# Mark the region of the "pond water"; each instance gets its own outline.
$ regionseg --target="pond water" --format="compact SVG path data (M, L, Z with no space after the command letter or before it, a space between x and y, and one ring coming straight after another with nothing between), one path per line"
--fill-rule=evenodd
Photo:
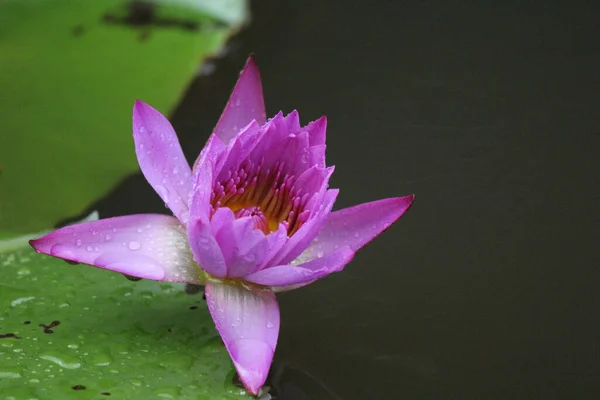
M281 294L282 326L272 381L281 399L522 398L597 398L600 394L599 258L595 246L598 239L598 163L600 68L597 28L598 12L587 5L507 2L455 7L446 2L340 2L255 0L253 24L231 43L228 55L217 62L214 74L196 79L172 119L190 161L196 157L218 117L247 54L254 52L261 68L268 114L298 109L303 123L328 115L328 162L337 166L331 185L341 189L337 208L386 197L416 193L416 202L404 218L363 250L345 270L304 289ZM167 211L142 176L131 177L97 205L102 216Z

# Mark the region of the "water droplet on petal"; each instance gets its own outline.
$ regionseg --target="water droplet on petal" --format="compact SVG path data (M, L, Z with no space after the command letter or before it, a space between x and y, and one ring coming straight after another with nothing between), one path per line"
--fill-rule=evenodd
M82 241L81 239L77 239L76 242L76 246L80 246L82 245Z
M170 201L169 200L168 191L164 186L158 185L156 187L155 185L155 190L160 197L166 202ZM167 183L165 179L163 183Z
M140 243L136 241L133 241L128 244L128 248L133 251L139 250L141 248L141 244Z
M273 328L274 328L274 324L270 321L269 321L266 323L266 327L270 329Z
M86 246L86 251L91 252L93 250L92 246L88 246L90 245Z

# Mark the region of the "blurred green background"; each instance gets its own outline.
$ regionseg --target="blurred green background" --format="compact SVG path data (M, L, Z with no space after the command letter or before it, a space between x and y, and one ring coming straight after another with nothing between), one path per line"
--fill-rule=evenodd
M108 192L122 177L138 168L132 149L131 114L134 99L141 99L168 115L175 107L205 58L216 55L222 50L229 36L236 32L248 18L246 1L185 1L179 0L139 1L108 0L98 1L64 0L30 1L4 0L0 4L0 94L3 100L0 109L0 234L31 232L51 227L62 219L80 214L93 200Z

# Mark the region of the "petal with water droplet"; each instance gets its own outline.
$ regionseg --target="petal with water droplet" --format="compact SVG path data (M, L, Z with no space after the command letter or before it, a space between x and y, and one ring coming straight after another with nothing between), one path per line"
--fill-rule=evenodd
M251 394L257 395L265 381L272 361L278 338L280 318L278 305L275 296L270 290L257 288L247 288L239 284L208 282L205 293L209 310L243 384Z
M293 286L313 282L334 272L340 271L352 259L354 252L348 247L343 247L327 255L296 266L288 265L283 265L266 268L253 274L246 276L244 279L249 282L265 286L280 287Z
M316 258L320 254L328 254L341 246L349 246L352 250L357 251L381 233L402 216L412 204L414 195L395 198L390 198L362 204L333 212L329 215L314 241L310 245L298 258L303 262Z
M339 189L328 189L323 197L319 206L319 210L315 212L311 219L304 223L297 232L293 234L273 260L273 264L278 264L283 265L291 262L299 256L314 239L325 222L331 210L339 192ZM331 169L328 175L334 170ZM324 185L328 185L325 180Z
M40 253L46 254L76 262L88 264L142 278L158 280L204 284L204 278L198 265L194 262L188 243L185 229L177 219L167 215L140 214L106 219L67 226L38 239L30 241L31 245ZM110 234L110 240L104 239Z
M135 104L133 114L133 135L136 146L136 152L139 164L144 176L174 214L183 224L187 223L189 215L188 204L189 195L192 187L191 170L184 156L176 135L169 121L155 109L138 100Z
M227 274L227 270L225 260L222 252L217 241L212 234L210 224L201 219L193 219L188 226L188 231L189 239L194 258L202 267L207 272L214 277L224 278Z
M256 120L259 125L265 124L266 117L260 73L254 59L250 57L240 75L229 100L215 128L214 133L226 144L234 137L238 134L240 129L248 125L252 120Z
M215 237L223 253L227 267L227 277L232 278L242 278L247 275L256 271L266 262L268 257L284 243L280 236L287 236L287 232L284 226L281 224L278 230L267 235L255 227L255 220L251 217L246 217L235 219L230 211L228 220L223 223L223 219L215 221L220 225L218 231L213 228L216 232Z

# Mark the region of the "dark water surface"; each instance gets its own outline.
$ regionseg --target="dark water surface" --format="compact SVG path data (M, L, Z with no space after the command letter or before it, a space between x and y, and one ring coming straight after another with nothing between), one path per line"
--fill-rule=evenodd
M328 115L328 161L337 166L331 186L342 188L336 208L385 197L416 193L416 203L400 222L358 254L346 270L304 289L281 294L282 326L276 361L280 399L509 399L600 399L600 277L597 244L599 237L598 145L600 134L600 14L594 4L497 2L469 8L440 1L411 2L407 1L254 1L254 23L232 43L229 56L218 62L215 74L195 81L172 119L188 158L193 161L216 122L247 54L255 52L262 71L268 114L298 109L304 123ZM128 180L98 206L103 216L145 212L166 212L163 205L140 175Z

